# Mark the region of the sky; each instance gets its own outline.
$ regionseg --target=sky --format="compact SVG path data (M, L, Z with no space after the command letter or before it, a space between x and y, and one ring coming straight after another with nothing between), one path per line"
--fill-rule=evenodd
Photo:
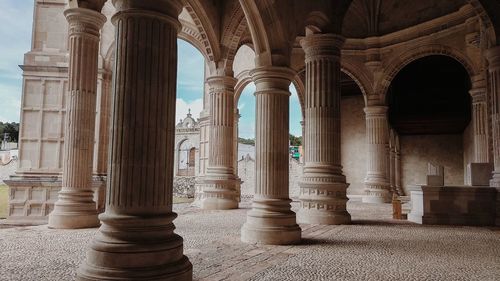
M33 0L0 0L0 46L0 122L19 122L22 87L22 72L18 65L23 64L23 55L31 49L31 38L33 7ZM203 108L204 59L201 53L189 43L178 39L178 69L176 122L180 119L185 117L190 108L194 118L199 118L199 114ZM239 136L245 138L255 138L255 98L253 94L256 86L251 83L244 90L239 101L238 106L241 115L239 127ZM301 122L300 104L293 84L290 89L292 93L290 100L290 132L295 135L301 135Z
M32 28L33 0L0 0L0 96L0 121L19 122L22 87L22 72L18 65L23 64L23 58L24 54L31 49L31 32Z
M204 59L201 53L194 47L190 44L182 40L178 40L178 49L179 55L178 59L177 108L177 121L185 116L190 108L194 118L198 118L200 113L203 108L203 102L202 98L204 74ZM239 125L239 137L246 138L255 138L255 99L254 95L255 89L255 85L251 83L246 86L241 95L238 104L238 108L241 115ZM292 94L290 98L290 133L298 136L302 135L302 131L300 123L301 117L300 103L295 88L292 83L290 90Z

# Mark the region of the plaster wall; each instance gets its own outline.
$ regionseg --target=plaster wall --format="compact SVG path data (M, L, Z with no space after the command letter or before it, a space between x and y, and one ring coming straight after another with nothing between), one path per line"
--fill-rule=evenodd
M400 136L402 171L402 185L405 191L405 194L409 194L409 186L417 184L425 184L427 172L427 163L430 162L444 166L444 181L445 185L463 185L464 173L464 168L463 164L464 160L464 148L462 135L413 135L411 136Z
M354 96L352 97L343 97L341 101L341 127L342 131L341 136L341 154L343 170L347 181L350 185L347 191L348 195L363 195L365 187L364 182L366 174L367 153L365 139L366 130L365 119L363 108L365 107L363 96Z

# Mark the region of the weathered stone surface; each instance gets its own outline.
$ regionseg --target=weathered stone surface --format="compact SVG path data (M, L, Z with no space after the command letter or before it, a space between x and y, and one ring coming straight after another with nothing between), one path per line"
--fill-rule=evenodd
M339 226L302 225L304 240L303 244L292 246L271 246L240 243L238 230L244 222L247 205L241 205L242 209L223 211L201 211L186 204L174 205L174 211L180 214L176 222L177 231L184 239L186 254L195 265L193 269L194 280L274 280L296 281L311 280L388 280L392 281L407 280L441 280L445 281L470 280L496 280L500 271L500 233L488 228L441 226L423 226L391 220L391 205L375 205L349 201L347 208L356 224ZM76 268L85 258L85 247L97 233L97 229L65 230L53 230L43 226L0 229L0 268L3 280L75 280ZM32 253L51 253L42 257ZM299 205L294 204L295 211Z
M496 217L496 199L497 193L496 189L489 187L476 187L464 186L460 187L452 186L435 186L416 186L411 192L411 201L412 207L411 211L408 215L408 220L414 222L422 224L461 225L465 225L494 226Z
M173 196L175 197L188 198L194 198L195 192L196 177L186 177L176 176L178 177L174 177L173 186Z

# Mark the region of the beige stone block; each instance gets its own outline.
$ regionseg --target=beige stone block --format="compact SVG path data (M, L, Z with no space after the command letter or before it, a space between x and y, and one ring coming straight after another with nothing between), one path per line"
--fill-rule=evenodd
M468 174L470 178L470 185L473 186L489 186L489 182L491 178L493 169L493 165L489 163L469 163L467 166Z

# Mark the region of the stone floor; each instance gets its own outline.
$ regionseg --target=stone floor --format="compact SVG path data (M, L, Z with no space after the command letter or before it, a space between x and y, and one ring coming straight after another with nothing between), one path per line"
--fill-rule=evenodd
M177 232L185 238L185 251L194 265L194 280L379 280L500 280L500 231L496 229L464 227L422 226L390 220L390 205L379 206L352 202L348 206L354 220L353 225L333 226L302 225L304 239L300 246L263 246L242 244L239 239L240 228L244 221L249 204L242 204L242 209L229 211L201 211L182 204L175 207L180 216L176 221ZM51 230L44 226L0 229L0 280L74 280L75 270L84 258L86 246L91 240L97 229L73 230Z

